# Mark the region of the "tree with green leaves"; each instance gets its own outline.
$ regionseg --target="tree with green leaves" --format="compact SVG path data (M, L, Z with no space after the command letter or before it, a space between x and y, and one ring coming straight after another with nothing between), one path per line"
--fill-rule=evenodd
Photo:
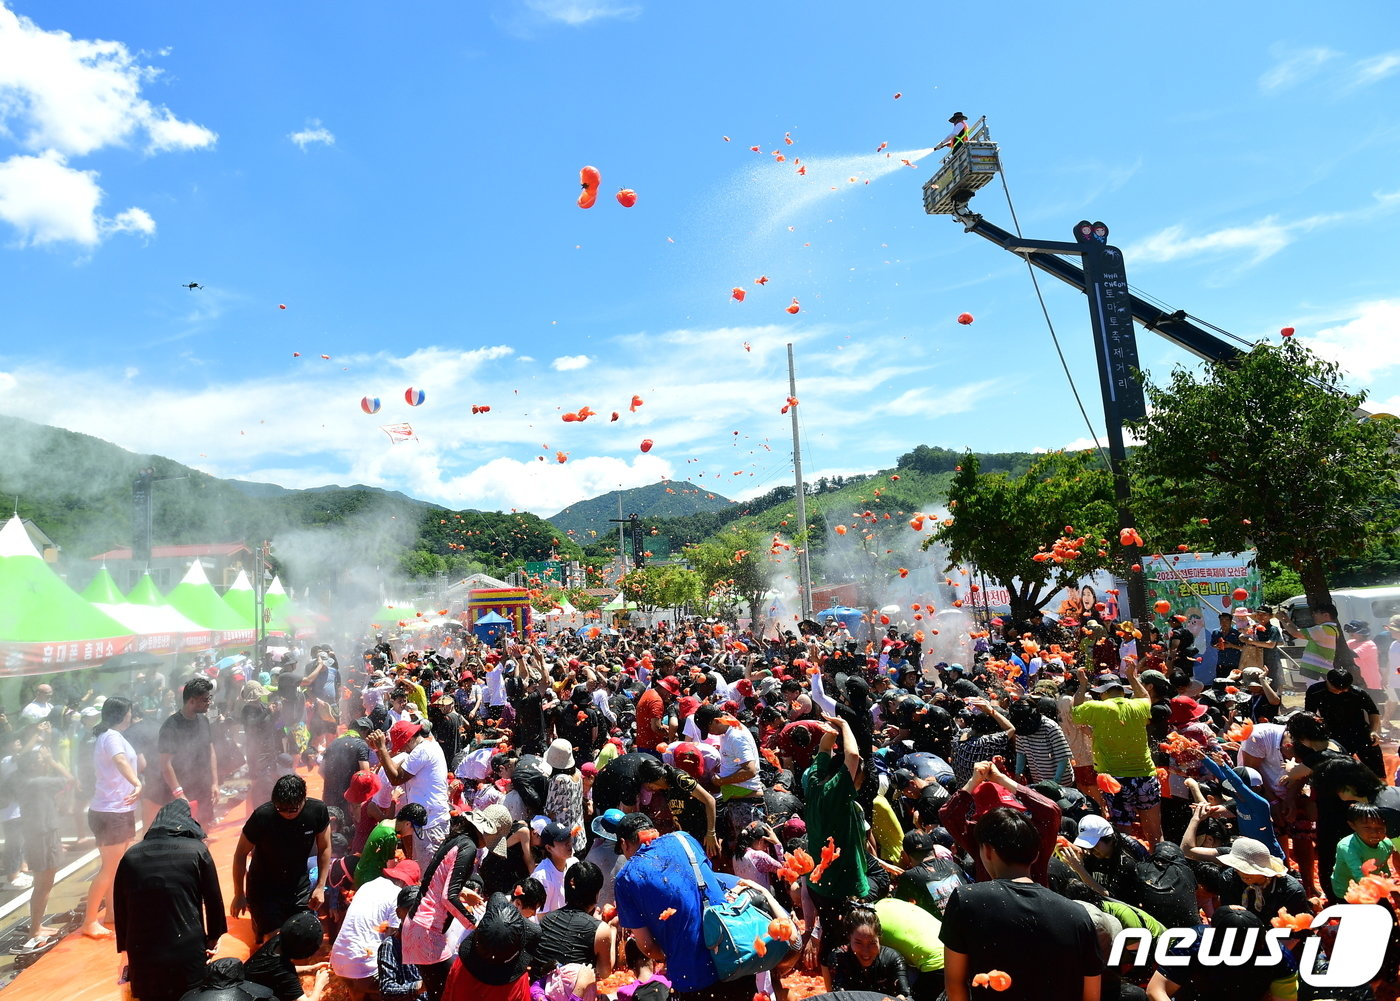
M1054 452L1037 457L1025 474L981 473L978 457L969 451L956 471L948 496L950 515L924 543L924 549L937 542L948 547L950 565L970 565L1008 591L1012 616L1019 621L1045 604L1055 593L1094 571L1110 567L1112 547L1099 544L1104 539L1116 541L1117 519L1112 477L1094 452ZM1065 535L1088 537L1077 558L1058 563L1054 558L1034 558Z
M625 597L636 602L641 610L646 611L661 608L678 608L698 603L703 596L704 590L700 574L694 570L677 564L647 566L629 571L620 582L619 587Z
M1296 571L1309 600L1329 601L1328 566L1341 558L1360 555L1391 538L1400 524L1400 459L1397 455L1393 419L1362 419L1357 413L1367 394L1347 391L1340 367L1292 339L1276 344L1261 344L1229 363L1213 363L1200 372L1177 367L1166 385L1146 383L1150 414L1132 427L1142 442L1129 460L1136 515L1150 545L1163 550L1165 540L1199 550L1235 552L1257 549L1261 565L1275 563Z
M753 528L730 528L705 541L685 548L685 556L699 576L705 593L731 594L748 607L751 619L757 621L762 602L768 590L772 567L769 560L770 540Z

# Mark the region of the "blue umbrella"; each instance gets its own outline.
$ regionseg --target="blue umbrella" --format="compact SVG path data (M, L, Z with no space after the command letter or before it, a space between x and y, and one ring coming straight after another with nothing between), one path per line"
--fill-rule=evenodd
M224 657L216 662L215 666L220 669L233 665L239 664L248 660L247 656L242 654L237 654Z

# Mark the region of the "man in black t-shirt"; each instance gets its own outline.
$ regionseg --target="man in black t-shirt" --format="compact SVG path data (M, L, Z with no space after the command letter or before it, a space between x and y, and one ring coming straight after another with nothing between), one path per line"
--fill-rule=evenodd
M234 896L229 913L235 917L248 910L259 943L299 909L318 909L324 901L324 889L330 867L329 813L323 801L307 798L305 780L294 774L280 777L273 788L271 801L256 808L245 823L233 859ZM318 875L314 890L310 885L307 861L315 851Z
M893 894L896 898L916 905L941 920L949 897L960 886L968 882L967 876L953 859L940 858L935 854L936 842L931 834L911 830L903 839L903 851L908 868L897 878Z
M976 838L982 863L993 879L956 888L946 904L940 937L944 945L946 990L951 1001L966 1001L973 975L998 969L1010 975L1010 985L998 996L1006 1001L1040 1001L1044 999L1075 999L1098 994L1103 965L1094 924L1085 909L1035 882L1029 872L1039 853L1040 833L1022 812L1002 806L983 815L976 824Z
M303 998L321 996L329 979L329 968L325 962L303 968L308 972L316 970L316 983L311 992L304 991L296 961L307 959L316 953L322 944L323 930L318 915L308 910L302 910L293 914L244 964L244 974L247 981L270 989L277 1001L299 1001Z
M1324 680L1312 684L1306 689L1304 709L1321 717L1328 734L1384 780L1385 774L1379 734L1381 716L1374 700L1364 689L1355 688L1352 674L1341 667L1329 670Z
M217 765L208 713L213 700L213 684L207 677L195 677L185 683L182 693L182 709L165 720L160 729L157 744L159 759L145 786L145 817L148 827L162 805L181 797L197 805L197 820L206 825L214 821Z
M329 744L323 753L321 767L323 782L323 800L327 806L338 808L347 817L352 815L344 795L355 772L370 770L372 757L368 744L363 738L375 729L368 718L359 719L343 734Z

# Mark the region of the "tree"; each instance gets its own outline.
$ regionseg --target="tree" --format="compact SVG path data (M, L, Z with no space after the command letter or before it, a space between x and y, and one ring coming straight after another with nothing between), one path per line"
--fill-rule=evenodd
M1330 600L1326 569L1339 558L1360 555L1389 537L1400 523L1394 423L1386 419L1360 420L1356 412L1366 395L1345 390L1341 369L1292 339L1279 344L1261 344L1229 364L1214 363L1200 374L1178 367L1165 387L1146 382L1150 415L1133 425L1141 442L1128 465L1135 491L1134 509L1149 535L1199 549L1234 552L1257 548L1260 563L1278 563L1297 572L1309 600Z
M1055 452L1038 457L1024 475L982 474L978 457L970 452L964 456L947 496L952 517L944 520L924 544L941 543L949 548L950 565L971 564L1009 592L1012 616L1019 620L1041 607L1054 593L1092 572L1110 566L1111 547L1099 545L1101 540L1117 537L1117 517L1111 476L1093 452ZM1051 559L1037 561L1034 557L1064 535L1087 538L1079 557L1061 562Z
M704 589L700 575L695 571L679 565L671 564L649 566L629 571L618 585L625 597L636 602L643 612L658 608L677 608L700 601Z
M730 594L748 606L751 620L757 621L762 601L768 590L771 568L768 560L770 541L753 528L731 528L702 543L687 547L685 554L697 573L705 591L712 596Z

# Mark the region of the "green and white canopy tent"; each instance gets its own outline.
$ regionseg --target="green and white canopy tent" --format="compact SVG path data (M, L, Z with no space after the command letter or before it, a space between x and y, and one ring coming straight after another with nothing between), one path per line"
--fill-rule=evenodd
M182 581L166 595L166 603L199 625L213 632L213 646L249 645L255 639L252 625L230 607L209 582L202 563L195 559Z
M81 594L93 606L132 630L138 636L132 652L156 654L175 653L184 648L203 648L209 645L209 632L174 609L162 603L156 604L132 603L122 595L109 571L104 566Z
M109 658L128 651L135 639L131 629L99 610L70 588L40 556L17 515L0 528L0 674L11 676L48 673L92 667Z

